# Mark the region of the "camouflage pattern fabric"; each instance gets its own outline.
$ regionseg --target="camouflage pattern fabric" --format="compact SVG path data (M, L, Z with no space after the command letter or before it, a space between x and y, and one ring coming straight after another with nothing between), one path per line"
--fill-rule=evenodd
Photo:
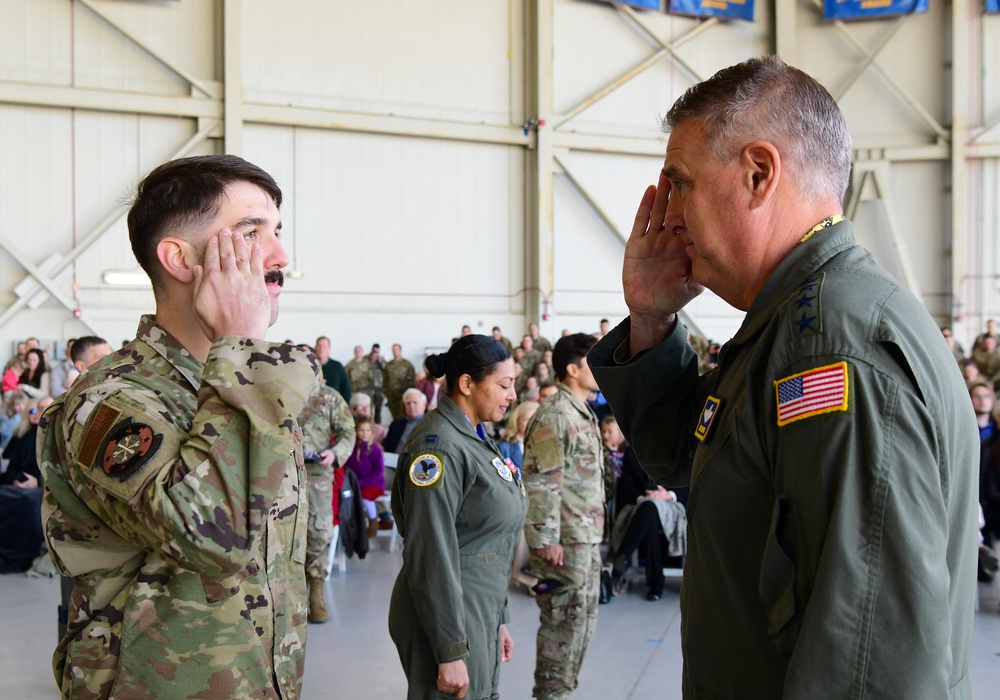
M390 360L386 365L383 371L383 389L388 407L394 421L404 415L402 397L404 392L415 385L415 372L412 364L404 358Z
M536 639L537 649L534 696L544 698L564 698L577 686L577 676L596 624L600 569L599 545L604 533L604 452L597 421L591 409L564 385L560 383L558 393L542 403L529 424L525 440L524 480L528 495L528 509L524 527L527 543L532 550L562 544L564 563L559 568L545 562L533 552L531 567L536 576L558 580L565 586L536 598L540 611L540 625Z
M50 553L59 572L74 579L67 632L54 653L54 674L65 698L299 698L304 662L307 604L304 572L306 517L302 438L296 419L317 382L316 358L289 345L232 337L216 339L203 366L149 316L142 317L136 339L83 374L45 413L38 433L39 461L46 478L42 515Z
M350 361L345 367L353 392L361 392L373 397L376 386L375 379L376 370L371 360L367 357L363 357L359 360L355 359Z
M548 594L538 595L536 599L540 612L540 624L536 639L536 664L533 697L551 700L567 698L578 685L578 676L597 623L601 561L598 545L572 544L563 546L564 565L557 567L534 555L531 559L531 570L537 576L561 581L567 585Z
M529 547L537 549L556 544L581 543L600 543L604 525L604 452L597 421L591 409L571 392L565 385L560 384L558 393L543 403L532 418L526 433L523 467L529 502L524 533Z
M525 378L532 376L538 363L542 361L542 357L543 353L534 347L532 350L525 352L521 364Z
M329 551L333 536L333 517L332 504L334 469L343 465L353 452L356 437L354 420L348 404L338 392L330 387L317 385L317 389L307 403L299 419L303 434L303 445L306 453L319 453L332 448L335 459L333 464L327 466L307 460L306 469L308 484L308 520L306 554L306 573L308 577L325 580L328 574Z
M533 339L533 350L537 350L542 354L553 349L551 342L543 336L539 336Z

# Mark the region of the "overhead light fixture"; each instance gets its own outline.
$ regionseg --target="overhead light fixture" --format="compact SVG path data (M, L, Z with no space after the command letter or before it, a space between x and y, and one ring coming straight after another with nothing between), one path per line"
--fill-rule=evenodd
M116 286L137 286L150 287L151 283L148 276L144 272L107 270L103 274L103 280L105 284Z

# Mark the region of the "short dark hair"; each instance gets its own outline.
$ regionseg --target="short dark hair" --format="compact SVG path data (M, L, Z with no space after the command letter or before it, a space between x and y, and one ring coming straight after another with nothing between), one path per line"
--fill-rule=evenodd
M593 335L584 333L578 333L561 337L554 346L552 362L556 377L561 381L567 377L567 367L571 364L579 365L592 347L596 344L597 340Z
M154 169L139 183L127 218L130 240L134 256L153 284L155 290L161 285L162 275L156 252L157 245L171 230L188 229L206 225L219 211L221 200L227 187L236 182L246 182L258 186L270 196L276 207L280 207L282 199L281 190L271 176L260 168L237 156L227 154L189 157L167 162Z
M432 377L447 377L448 393L458 391L458 381L462 375L468 374L475 383L481 382L503 362L512 356L503 344L491 337L478 334L471 334L460 338L451 346L447 352L428 356L424 363Z
M108 344L105 339L95 336L85 336L76 340L71 350L71 360L74 362L85 360L90 348L97 345Z

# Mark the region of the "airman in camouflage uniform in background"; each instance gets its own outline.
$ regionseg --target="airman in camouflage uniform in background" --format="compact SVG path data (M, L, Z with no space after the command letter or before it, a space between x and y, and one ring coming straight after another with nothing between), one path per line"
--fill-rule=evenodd
M302 428L308 486L308 523L305 567L309 586L309 622L322 623L328 619L323 593L323 587L328 575L329 553L333 537L333 514L332 505L334 470L342 467L351 454L355 444L355 422L348 404L337 391L327 386L318 386L298 418Z
M380 353L380 347L377 343L373 345L368 357L373 369L373 389L371 394L372 404L372 417L375 423L381 424L382 420L381 416L384 403L383 386L383 373L385 365L384 359Z
M529 335L532 339L533 343L533 349L537 350L544 355L544 353L552 350L553 346L549 340L539 334L539 326L533 322L529 324Z
M596 626L601 562L599 548L604 528L604 456L598 421L585 399L597 386L586 360L586 353L597 340L588 334L576 334L559 339L553 352L553 365L560 383L558 393L542 403L526 430L524 461L524 481L528 495L528 508L524 530L531 553L531 571L537 578L554 580L564 585L536 597L540 612L533 697L548 699L565 698L577 687L577 676Z
M370 398L374 394L376 382L375 381L376 370L371 360L364 355L362 346L355 346L354 351L354 359L347 363L345 367L353 391L367 394Z
M400 344L393 344L392 349L394 357L385 366L383 373L383 389L388 407L392 416L392 420L396 420L404 415L404 410L402 398L405 391L415 386L415 371L413 366L409 361L402 357Z
M300 697L306 632L305 537L307 512L301 430L296 420L318 380L315 357L292 346L259 340L276 318L286 256L277 238L281 193L271 176L236 156L180 158L157 168L141 182L127 221L134 253L154 284L157 316L143 316L135 340L90 368L44 414L39 433L39 461L46 478L42 516L51 557L61 574L75 578L67 629L54 654L54 672L64 698L249 698L295 700Z

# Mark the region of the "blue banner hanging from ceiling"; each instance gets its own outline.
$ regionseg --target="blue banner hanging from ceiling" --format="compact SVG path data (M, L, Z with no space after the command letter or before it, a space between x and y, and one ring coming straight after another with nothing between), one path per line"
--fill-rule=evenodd
M670 14L737 19L753 21L754 7L754 0L670 0Z
M928 0L824 0L824 19L831 20L867 19L917 13L926 13L928 9Z
M1000 12L1000 0L985 0L985 11L988 13L996 13Z
M601 1L612 3L622 4L640 8L656 10L659 11L661 8L661 4L662 0L603 0Z

